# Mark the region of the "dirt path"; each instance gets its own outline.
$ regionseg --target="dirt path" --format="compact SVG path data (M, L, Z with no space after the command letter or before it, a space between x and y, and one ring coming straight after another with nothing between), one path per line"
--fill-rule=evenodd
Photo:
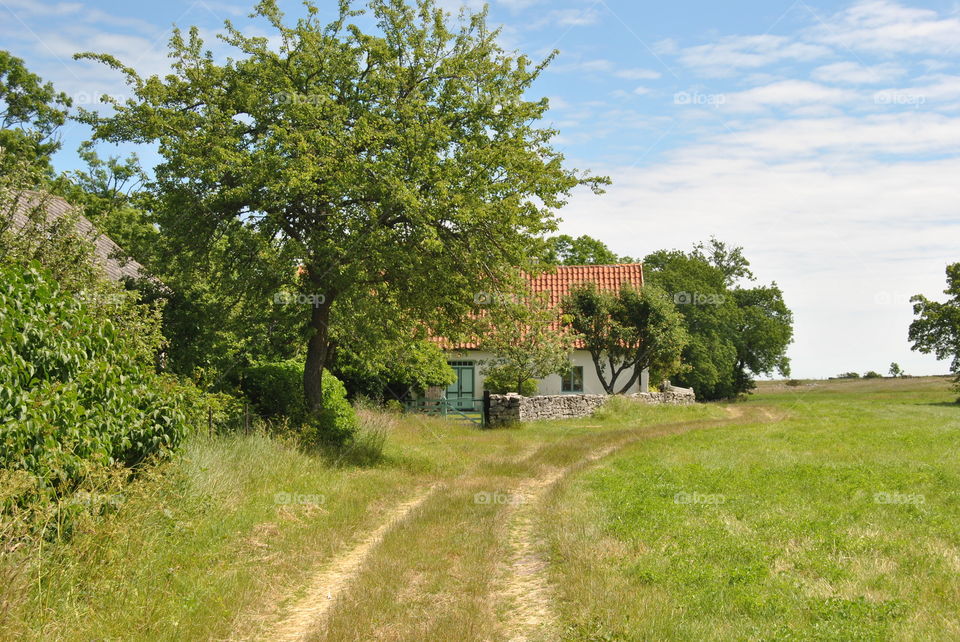
M776 418L763 411L748 413L739 408L727 408L727 418L645 426L591 436L586 444L583 435L561 442L542 443L531 446L508 460L525 468L523 478L510 489L511 501L501 509L497 519L503 526L504 548L508 553L502 564L494 569L491 599L497 606L499 626L491 625L482 639L547 640L559 638L552 606L554 598L548 575L548 566L537 531L538 512L551 491L567 478L602 459L642 440L741 421L746 418L770 421ZM405 520L417 520L417 509L441 488L435 484L393 509L381 525L316 575L304 595L287 612L286 616L264 640L302 640L322 626L340 596L347 592L389 533ZM447 481L444 492L448 495L471 484L479 470ZM572 461L568 459L561 465L551 464L552 450L570 447L582 450ZM451 520L463 519L459 513L449 515Z
M340 594L345 590L360 571L365 561L390 530L409 517L434 493L438 486L431 486L393 509L383 524L329 566L314 577L306 593L289 611L285 619L281 621L265 639L280 641L295 641L305 639L309 632L322 623L323 619Z
M696 429L696 422L684 425L669 425L650 430L639 431L608 445L593 449L578 461L562 469L550 469L536 478L525 481L515 489L509 546L513 552L509 564L500 579L501 590L499 597L507 606L508 619L505 637L512 642L558 639L559 635L551 611L552 598L550 584L546 575L547 563L540 553L535 530L535 510L552 488L571 475L627 447L649 438ZM744 418L744 410L734 407L726 407L728 418L708 423L714 425L729 423ZM781 420L765 409L760 412L768 422Z

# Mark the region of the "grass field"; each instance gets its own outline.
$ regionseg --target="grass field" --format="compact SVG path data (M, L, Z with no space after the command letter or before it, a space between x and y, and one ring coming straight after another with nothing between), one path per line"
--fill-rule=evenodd
M0 639L303 639L343 640L672 639L960 639L960 505L958 501L960 413L944 377L900 380L822 382L793 388L769 383L746 403L663 408L616 403L592 418L489 431L417 417L393 420L384 461L374 466L344 466L261 435L193 439L182 456L125 489L117 512L84 522L69 542L6 551L0 566Z
M945 379L842 381L795 387L767 385L745 407L757 406L772 421L733 424L637 444L573 481L552 497L545 529L550 543L551 579L558 592L559 619L567 636L578 639L960 639L960 449L960 407L953 403Z

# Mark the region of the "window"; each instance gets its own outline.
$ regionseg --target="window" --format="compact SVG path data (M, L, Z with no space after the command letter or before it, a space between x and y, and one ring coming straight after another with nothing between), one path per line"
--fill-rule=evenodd
M561 392L583 392L583 366L572 366L566 374L562 375Z

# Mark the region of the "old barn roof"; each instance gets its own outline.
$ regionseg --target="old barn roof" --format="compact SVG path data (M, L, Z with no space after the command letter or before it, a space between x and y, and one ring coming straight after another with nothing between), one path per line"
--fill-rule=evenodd
M103 268L110 279L118 281L128 278L136 279L143 275L144 269L142 265L132 259L127 258L122 249L111 239L98 231L92 223L63 198L45 193L33 191L26 191L20 193L14 200L14 208L12 220L14 231L30 226L30 213L40 207L45 210L48 224L68 214L75 214L77 222L76 226L78 235L91 240L94 244L95 254L98 262Z

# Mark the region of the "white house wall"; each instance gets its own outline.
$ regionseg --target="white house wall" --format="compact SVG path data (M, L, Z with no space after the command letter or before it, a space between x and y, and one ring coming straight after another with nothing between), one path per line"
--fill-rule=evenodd
M588 351L584 350L576 350L571 356L571 365L583 367L584 377L584 394L606 394L597 374L593 361ZM493 355L488 352L470 350L447 354L449 361L473 361L475 365L476 390L478 395L482 394L485 377L484 366L492 361ZM539 395L547 395L566 394L561 391L561 376L557 374L539 380L538 391ZM635 384L626 393L648 392L648 371L643 371ZM628 372L624 372L617 381L621 384L628 378Z

